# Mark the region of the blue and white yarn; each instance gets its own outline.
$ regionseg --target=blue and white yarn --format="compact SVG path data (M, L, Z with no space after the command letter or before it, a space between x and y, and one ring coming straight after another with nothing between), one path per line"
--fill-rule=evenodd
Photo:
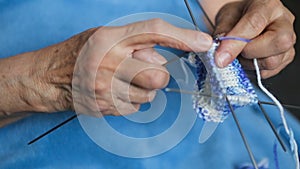
M207 121L218 122L223 122L231 112L228 104L226 98L226 96L234 109L240 107L257 103L258 99L256 94L249 80L244 73L238 60L236 59L225 68L218 68L214 60L215 53L221 40L234 40L243 41L247 43L252 40L236 37L221 37L215 40L209 51L205 53L190 54L189 58L190 62L196 64L197 74L198 78L195 87L195 93L193 96L193 105L200 118L201 118ZM296 163L296 169L300 168L298 152L298 146L295 140L292 129L288 127L284 114L284 110L281 104L262 84L257 59L254 59L254 65L256 70L258 86L263 92L271 98L277 106L279 110L282 122L286 132L289 137L290 144L290 148L294 156ZM263 160L260 164L258 169L268 169L268 163ZM247 169L252 169L252 165L245 165L240 168ZM276 165L278 169L278 163L275 158Z
M234 109L240 107L253 104L258 102L257 96L249 80L242 69L240 63L236 58L231 64L224 68L219 68L215 63L214 58L215 52L219 45L219 41L214 41L213 45L208 52L204 53L199 53L190 56L190 60L192 60L196 65L198 79L197 80L195 88L195 93L193 97L193 102L194 108L198 114L200 118L201 118L207 121L218 122L222 122L226 119L230 112L229 106L225 98L227 97Z

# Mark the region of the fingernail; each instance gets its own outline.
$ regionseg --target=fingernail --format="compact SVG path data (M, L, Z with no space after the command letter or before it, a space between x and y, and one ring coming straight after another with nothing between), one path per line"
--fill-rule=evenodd
M148 101L151 102L153 101L156 95L156 91L154 90L152 91L148 94Z
M231 56L230 54L226 52L221 52L223 53L217 53L216 56L216 62L217 66L222 68L226 66L227 66L227 64L228 60L232 57Z
M166 63L167 61L164 57L158 56L156 56L152 58L155 63L162 65Z
M207 34L203 34L201 40L202 44L201 45L206 48L209 49L212 45L212 37L211 36Z
M200 52L207 51L212 45L212 37L210 35L203 33L199 33L197 39L197 41L195 41L196 52Z

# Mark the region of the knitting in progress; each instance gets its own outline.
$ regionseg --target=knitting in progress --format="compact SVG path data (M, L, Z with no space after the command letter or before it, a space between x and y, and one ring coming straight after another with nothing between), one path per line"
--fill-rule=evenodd
M219 122L223 122L230 113L229 106L225 98L227 97L234 109L240 107L257 103L258 99L256 94L249 80L246 76L238 60L236 59L230 64L224 68L218 68L215 63L214 59L214 55L216 50L219 45L220 41L216 39L208 52L204 53L198 53L197 55L193 55L196 66L198 79L197 80L195 88L195 93L193 97L194 107L199 117L206 121Z
M246 76L238 60L236 59L225 68L218 68L214 59L215 53L219 45L221 40L234 40L243 41L247 43L251 40L235 37L221 37L215 39L211 48L205 53L189 54L189 61L195 64L198 78L195 85L195 91L193 97L193 105L195 110L199 117L208 122L213 122L218 123L224 121L232 111L230 108L235 109L241 107L255 104L259 102L258 98L249 80ZM299 169L298 147L293 135L293 131L288 126L284 114L284 110L280 102L262 85L259 67L258 66L257 59L253 59L254 66L256 70L257 80L259 88L275 103L279 110L281 119L286 133L289 136L290 148L296 162L296 169Z

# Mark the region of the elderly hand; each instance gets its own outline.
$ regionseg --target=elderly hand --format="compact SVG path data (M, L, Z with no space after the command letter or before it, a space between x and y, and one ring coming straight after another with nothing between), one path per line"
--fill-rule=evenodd
M216 27L215 34L220 34L224 33L228 36L233 36L246 38L253 40L247 44L244 42L228 40L222 42L216 54L216 62L220 67L224 67L235 59L240 52L243 57L239 59L246 69L254 69L253 64L251 59L258 58L258 62L261 69L262 69L261 74L263 78L268 78L278 73L293 60L295 53L294 45L296 40L295 32L293 28L294 16L288 9L284 7L280 0L251 0L247 1L240 1L228 3L220 9L216 17Z
M98 29L87 42L82 49L77 60L73 78L73 93L72 93L74 105L76 112L87 114L94 116L109 115L125 115L135 112L139 109L140 104L151 101L155 95L155 90L166 86L169 80L169 74L162 64L166 63L166 59L152 48L156 45L160 45L179 49L187 51L194 51L199 52L208 50L212 44L212 40L210 36L204 33L175 27L159 19L154 19L147 21L139 22L120 27L103 27Z
M201 32L175 27L159 19L155 19L117 27L104 27L91 29L74 36L65 41L34 52L30 52L7 58L0 60L0 75L2 78L0 85L0 94L7 97L0 99L0 119L8 116L12 116L18 112L53 112L74 109L79 113L95 116L128 114L137 111L140 104L147 102L153 99L155 95L155 90L163 87L168 84L169 74L162 64L167 63L165 59L152 48L156 45L160 45L188 51L192 51L199 52L208 50L212 43L212 38L208 35Z

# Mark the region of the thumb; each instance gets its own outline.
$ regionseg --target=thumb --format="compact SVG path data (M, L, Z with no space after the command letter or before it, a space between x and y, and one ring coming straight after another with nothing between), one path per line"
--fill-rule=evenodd
M244 3L240 2L233 2L227 4L221 8L216 17L216 25L214 33L213 32L214 36L219 35L223 36L230 32L239 21L242 16L244 7ZM215 60L216 64L220 67L224 67L226 66L234 60L238 54L234 53L229 53L233 51L229 50L225 50L228 49L237 48L236 43L242 43L240 42L227 41L222 41L220 45L217 52L216 53ZM244 43L241 44L244 45Z
M260 35L271 22L278 17L278 10L270 10L278 5L278 2L273 1L269 1L262 3L263 2L258 0L256 1L244 1L240 3L245 10L241 14L243 15L239 20L235 26L228 32L227 36L232 36L244 38L248 39L252 39ZM215 59L218 66L223 67L232 62L237 56L244 49L247 44L241 41L232 41L223 41L219 47L216 53L216 57Z

